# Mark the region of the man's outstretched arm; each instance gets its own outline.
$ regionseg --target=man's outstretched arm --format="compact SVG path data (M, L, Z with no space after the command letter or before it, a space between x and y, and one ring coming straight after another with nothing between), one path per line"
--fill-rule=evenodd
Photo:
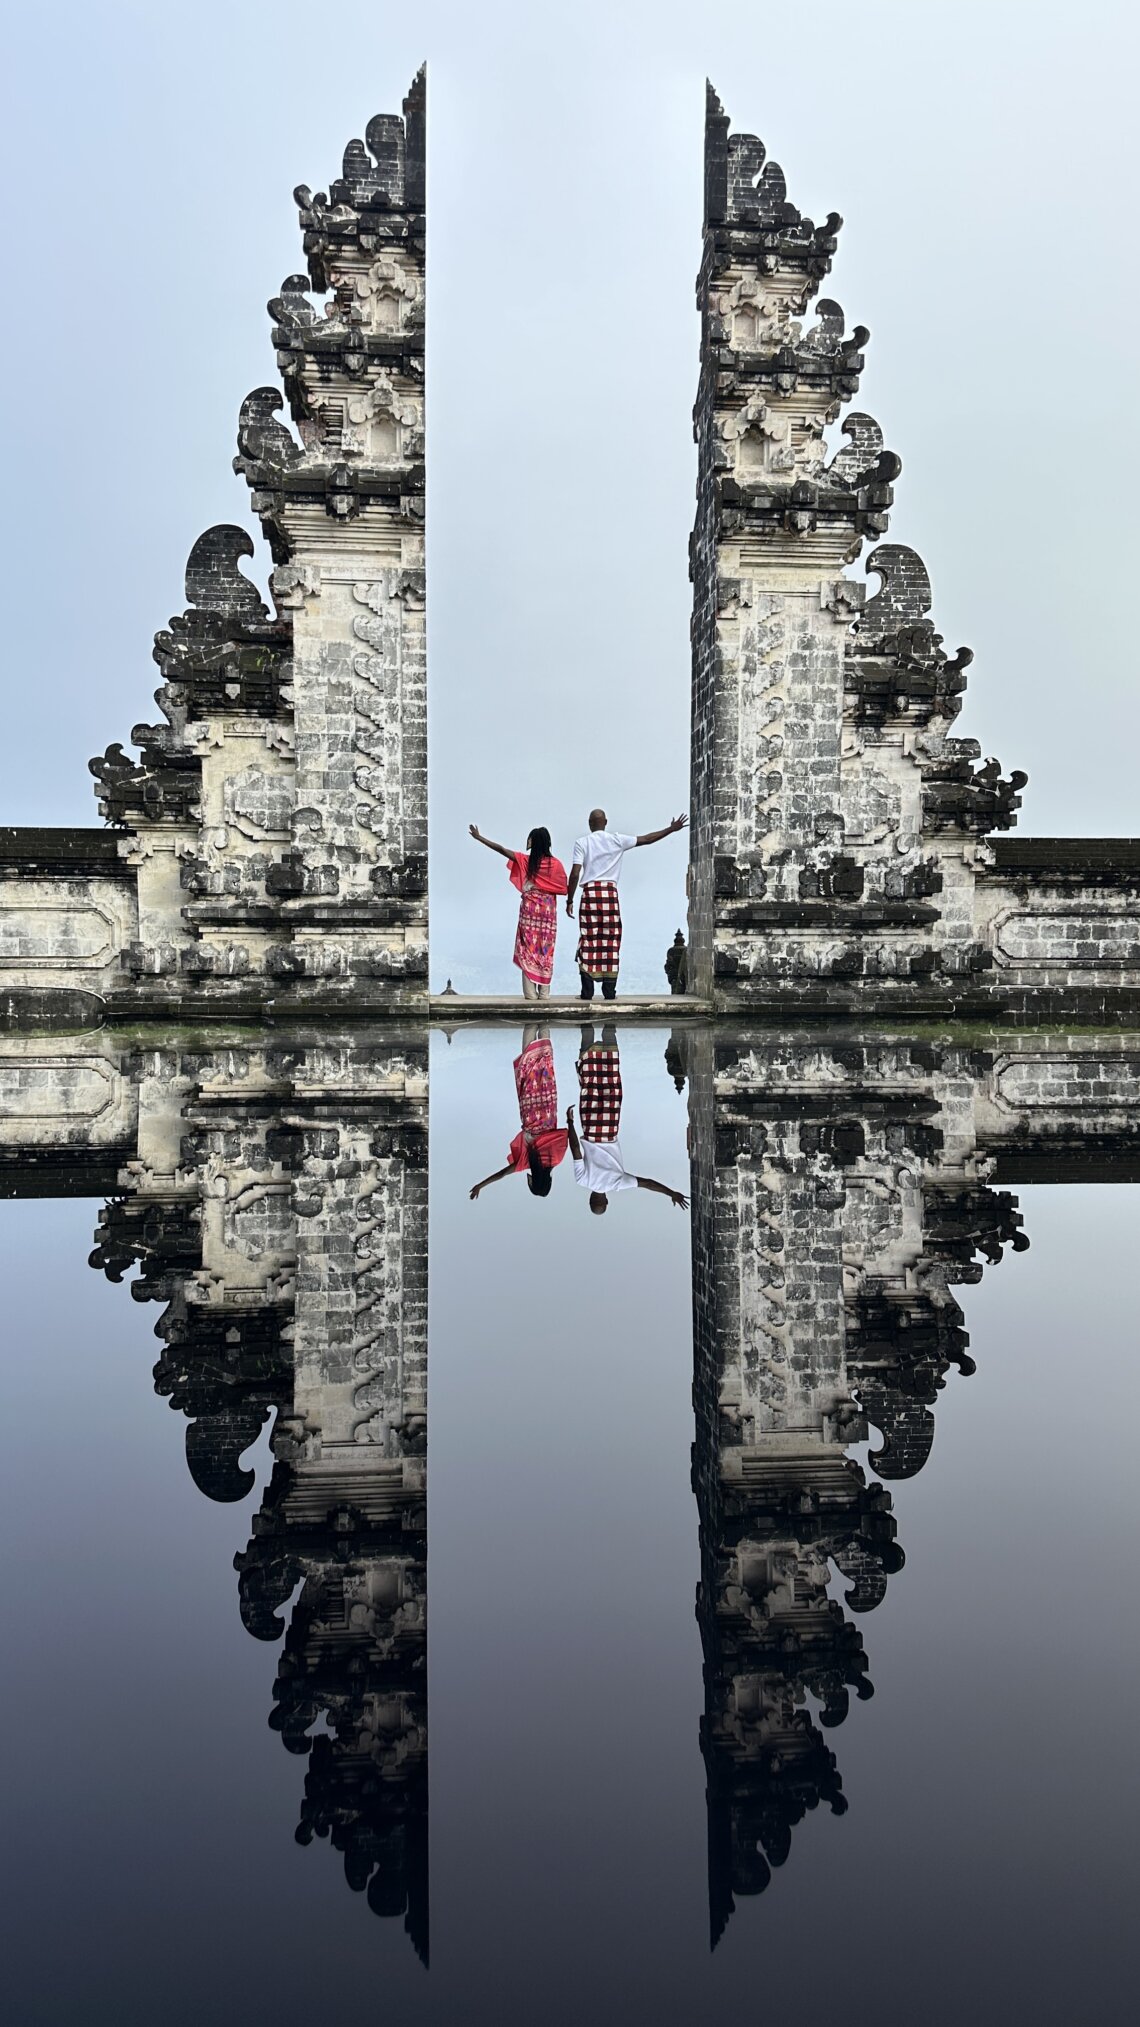
M574 899L582 869L578 863L573 863L570 873L566 901L566 912L568 916L572 916Z
M638 1187L669 1197L675 1206L682 1209L688 1209L688 1198L682 1193L654 1180L638 1176L636 1180Z
M661 840L685 828L688 821L687 814L681 814L673 819L666 827L637 836L636 843L637 847L645 846Z

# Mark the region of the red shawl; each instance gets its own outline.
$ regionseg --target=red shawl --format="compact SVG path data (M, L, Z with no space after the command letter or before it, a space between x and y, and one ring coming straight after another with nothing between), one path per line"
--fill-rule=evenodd
M568 892L568 880L564 866L557 858L548 857L543 860L537 875L531 883L533 890L543 894L558 896ZM528 852L520 851L512 854L508 864L509 882L521 893L528 878Z
M532 1143L544 1167L552 1169L562 1161L568 1149L568 1132L564 1128L539 1132L535 1135ZM521 1130L511 1142L508 1152L508 1161L515 1173L524 1173L529 1169L528 1144Z

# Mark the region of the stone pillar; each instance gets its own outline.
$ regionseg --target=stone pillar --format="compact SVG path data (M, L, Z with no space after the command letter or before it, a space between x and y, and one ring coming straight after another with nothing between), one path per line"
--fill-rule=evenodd
M292 619L296 771L292 859L294 891L282 907L290 938L273 965L296 999L382 999L391 1004L425 996L427 985L427 787L424 400L425 175L426 77L421 70L399 116L377 116L345 152L342 175L326 193L297 190L309 276L290 276L270 306L279 365L300 441L273 418L282 401L275 389L257 389L243 405L236 468L246 473L276 564L274 594Z
M843 574L865 542L884 534L900 464L868 414L848 415L838 448L825 434L858 389L868 334L828 298L807 309L831 265L841 221L834 213L819 227L788 203L783 175L754 135L734 134L711 86L707 102L703 257L697 283L702 362L694 420L698 452L697 514L693 537L692 848L689 987L726 1005L776 1003L826 1007L930 998L959 997L986 960L976 949L972 883L982 832L1012 821L1022 776L1003 783L995 762L975 771L976 745L947 738L969 655L949 660L927 619L930 587L914 552L884 545L869 560L884 587L864 609L864 587Z

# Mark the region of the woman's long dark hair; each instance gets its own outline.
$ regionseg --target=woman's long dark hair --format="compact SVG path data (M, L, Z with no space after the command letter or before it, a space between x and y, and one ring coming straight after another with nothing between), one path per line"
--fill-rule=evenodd
M529 851L527 876L533 881L538 875L545 860L551 857L551 835L546 827L537 827L531 831L528 841Z
M545 1196L549 1194L552 1186L552 1170L542 1161L537 1149L532 1146L527 1149L529 1171L528 1178L528 1186L532 1193L538 1196Z

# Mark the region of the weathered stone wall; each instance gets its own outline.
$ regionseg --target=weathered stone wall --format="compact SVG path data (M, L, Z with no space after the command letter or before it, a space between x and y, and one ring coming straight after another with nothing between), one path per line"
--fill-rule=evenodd
M706 124L704 245L697 289L702 356L695 419L698 452L697 514L691 546L693 671L689 987L724 1007L800 1007L813 1013L876 1006L1032 1015L1049 993L1062 1017L1083 1001L1124 1018L1140 1010L1135 942L1121 905L1095 884L1070 883L1070 914L1040 910L1020 927L989 880L996 857L990 833L1014 824L1026 776L1006 778L975 742L951 736L972 656L965 648L950 657L930 619L931 595L925 568L913 550L881 541L866 562L880 584L872 597L844 569L885 532L900 464L869 415L849 414L837 449L826 435L858 388L868 333L825 299L804 319L835 252L839 217L817 226L787 201L783 176L754 135L735 135L710 88Z
M418 76L399 116L378 116L350 147L330 192L296 191L308 273L288 277L268 308L293 431L278 419L284 398L273 386L256 389L241 406L236 469L247 477L274 563L272 615L240 565L255 549L244 529L220 525L198 539L186 568L187 609L155 637L161 722L132 729L137 761L116 742L91 763L111 849L65 866L66 847L83 833L11 832L0 855L0 995L8 1016L42 1012L49 996L84 992L116 1011L256 1013L267 1005L347 1002L391 1008L425 1001L427 989L427 762L424 537L425 76ZM18 891L3 879L5 868L24 877Z
M120 862L115 839L104 831L13 829L0 829L0 1021L89 1018L119 983L121 954L137 934L137 894L133 872Z

